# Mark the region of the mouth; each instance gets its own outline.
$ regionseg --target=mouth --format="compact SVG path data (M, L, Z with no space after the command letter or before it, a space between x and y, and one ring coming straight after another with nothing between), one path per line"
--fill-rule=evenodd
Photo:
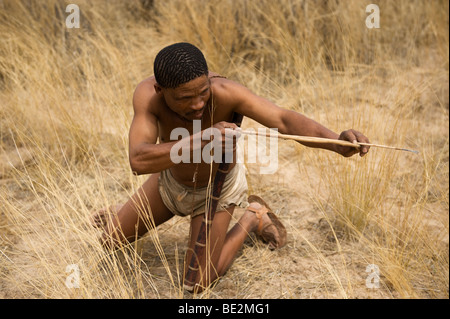
M201 119L203 116L203 112L204 114L203 110L198 112L197 112L193 114L194 119Z
M206 107L206 106L201 109L200 110L191 112L186 115L190 118L197 119L201 119L203 116L204 111Z

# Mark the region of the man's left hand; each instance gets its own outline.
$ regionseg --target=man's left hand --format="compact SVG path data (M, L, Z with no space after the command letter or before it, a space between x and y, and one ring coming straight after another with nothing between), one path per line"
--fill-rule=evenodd
M339 135L339 140L344 140L356 144L359 142L362 143L370 143L369 139L361 133L352 129L344 131ZM349 157L355 155L353 154L359 153L361 157L365 156L368 152L371 147L362 145L359 149L357 148L342 146L337 144L337 149L338 153L339 153L345 157Z

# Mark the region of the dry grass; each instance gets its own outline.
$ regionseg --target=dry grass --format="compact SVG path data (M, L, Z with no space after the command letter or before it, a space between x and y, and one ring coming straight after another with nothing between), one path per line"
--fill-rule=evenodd
M53 0L41 1L0 1L0 154L0 297L11 298L429 298L448 298L449 172L448 1L377 1L381 11L381 29L365 28L365 7L370 1L218 1L155 1L153 6L142 6L153 1L109 1L107 6L101 1L77 1L81 11L81 29L65 29L65 2ZM278 173L270 176L260 176L255 165L248 164L250 189L264 197L277 209L289 232L287 247L271 253L263 244L250 238L227 275L212 289L201 295L192 296L182 291L180 277L189 229L189 219L174 218L132 245L115 252L103 251L97 240L98 232L89 226L89 216L93 210L124 201L137 190L146 177L135 177L130 172L127 153L127 134L132 115L131 99L136 83L151 74L154 55L165 45L179 40L192 42L203 50L212 69L246 85L251 89L284 107L299 111L337 131L352 127L361 130L375 142L417 149L420 155L374 149L364 158L345 159L321 150L308 149L291 142L280 142ZM366 288L366 266L374 263L380 268L380 289ZM80 287L69 289L65 284L69 264L78 264L80 271ZM257 125L247 119L243 126Z

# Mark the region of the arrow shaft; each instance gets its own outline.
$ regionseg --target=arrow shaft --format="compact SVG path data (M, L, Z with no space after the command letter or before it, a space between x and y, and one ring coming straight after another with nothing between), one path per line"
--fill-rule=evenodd
M365 143L360 142L356 143L352 143L348 141L317 137L303 136L283 134L276 134L264 133L252 131L244 130L240 130L241 134L252 135L263 135L267 137L278 138L289 140L293 140L301 142L312 143L328 143L357 148L360 148L362 145L367 146L383 148L397 150L412 152L418 154L418 151L403 148L384 145L379 144Z

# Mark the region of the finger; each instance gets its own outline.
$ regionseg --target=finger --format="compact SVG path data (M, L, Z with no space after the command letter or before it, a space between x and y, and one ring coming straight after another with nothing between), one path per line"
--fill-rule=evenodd
M228 128L233 129L237 128L237 125L234 123L224 122L223 126L225 127L223 128Z
M242 130L241 128L237 126L234 131L236 132L236 135L238 139L242 134Z
M236 137L238 139L242 134L241 130L236 125L236 128L225 128L225 137L227 138L231 138Z
M370 146L362 145L360 149L360 155L361 157L365 156L368 152L370 148Z
M345 140L355 144L357 144L357 138L355 134L352 130L349 130L342 132L340 138L341 140Z
M356 138L357 138L358 143L370 143L369 139L361 133L356 131L354 133ZM370 146L365 145L361 145L360 150L360 155L361 157L365 156L368 152L370 148Z

